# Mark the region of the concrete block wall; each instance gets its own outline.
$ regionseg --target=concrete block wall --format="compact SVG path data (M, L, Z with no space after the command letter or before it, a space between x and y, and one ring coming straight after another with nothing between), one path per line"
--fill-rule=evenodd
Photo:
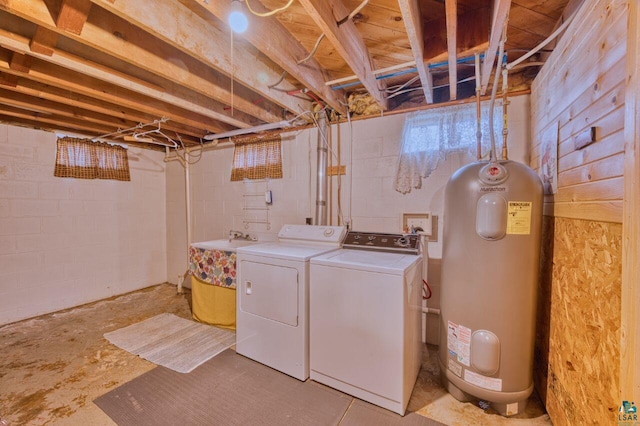
M395 173L401 146L401 136L405 113L356 121L331 126L332 156L333 165L337 164L338 142L340 147L341 164L346 166L346 175L331 178L332 196L330 210L331 224L338 224L338 189L340 185L341 225L346 219L356 231L402 232L402 214L430 212L440 217L437 242L428 243L428 253L431 260L425 273L429 277L434 296L428 303L429 307L439 308L440 280L439 270L442 247L444 188L451 175L460 167L475 159L453 154L424 181L422 188L403 195L395 191ZM274 239L284 223L305 223L305 218L315 216L317 129L309 129L299 132L283 135L283 148L284 178L270 181L267 186L272 190L274 202L270 210L270 230L261 225L251 224L245 229L243 221L243 194L262 191L265 185L230 182L231 165L233 153L232 147L205 152L199 162L191 166L192 213L194 242L228 237L229 229L237 229L265 239ZM185 213L184 202L184 169L178 165L167 167L168 251L168 280L177 283L177 276L185 271L187 266ZM529 128L529 95L511 98L509 113L510 158L528 164ZM437 344L437 317L430 314L427 341Z
M0 125L0 325L79 305L166 281L166 192L163 153L129 148L131 182L58 178L53 176L56 148L56 134L12 126Z
M309 190L310 178L315 186L315 129L299 133L283 134L282 148L283 154L283 179L252 183L230 181L233 148L205 151L201 159L190 167L192 242L205 241L227 238L230 230L239 230L263 241L274 240L283 225L289 223L305 223L305 218L313 216L311 205L315 206L315 189ZM167 274L169 282L177 283L178 277L187 270L185 188L185 168L176 161L170 161L167 167ZM273 204L269 207L268 216L269 225L251 221L263 219L265 213L246 211L245 206L259 199L266 189L272 190ZM252 194L258 194L252 202Z

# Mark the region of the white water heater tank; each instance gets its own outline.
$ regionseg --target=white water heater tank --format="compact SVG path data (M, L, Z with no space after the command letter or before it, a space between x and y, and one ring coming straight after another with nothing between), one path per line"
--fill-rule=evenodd
M543 186L535 172L523 164L512 161L487 162L479 161L463 167L455 172L447 184L445 191L441 305L441 328L439 358L443 384L452 395L461 401L484 400L502 415L514 415L523 410L533 389L532 379L537 291L542 220Z

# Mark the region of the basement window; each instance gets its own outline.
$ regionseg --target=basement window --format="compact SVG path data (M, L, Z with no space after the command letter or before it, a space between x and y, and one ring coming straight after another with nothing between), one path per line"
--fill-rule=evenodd
M476 158L477 138L476 140L477 124L476 104L466 104L420 111L409 114L405 120L402 136L402 145L397 170L395 187L396 191L403 193L409 193L413 188L420 189L422 185L422 179L427 178L448 155L454 153L459 153L467 155L469 159ZM484 158L488 156L490 145L489 112L489 103L484 103L481 108L482 153ZM494 112L494 132L496 144L501 143L502 125L502 107L497 105Z
M127 149L123 147L102 142L95 142L89 139L84 139L68 137L62 137L57 139L57 150L54 176L87 179L105 179L125 181L130 181L130 176Z
M278 179L283 177L282 166L281 143L281 136L279 135L263 138L255 136L234 141L235 145L232 170L231 175L231 181L241 181L245 179L253 180L270 179Z

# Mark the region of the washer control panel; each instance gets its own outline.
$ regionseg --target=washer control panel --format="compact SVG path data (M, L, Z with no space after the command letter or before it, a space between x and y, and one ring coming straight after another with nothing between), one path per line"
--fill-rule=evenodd
M375 250L391 252L419 254L420 250L420 236L415 234L394 234L376 233L349 231L343 243L344 248L371 250Z

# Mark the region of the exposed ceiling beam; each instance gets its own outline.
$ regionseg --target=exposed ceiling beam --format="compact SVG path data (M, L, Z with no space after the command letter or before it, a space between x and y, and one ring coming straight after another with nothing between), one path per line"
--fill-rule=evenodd
M502 37L504 29L507 24L508 15L511 4L511 0L495 0L493 8L493 16L489 41L489 45L483 61L481 73L481 93L483 96L486 92L489 80L498 52L500 41ZM498 58L498 61L502 61L502 58Z
M151 84L131 77L122 73L118 73L83 59L64 52L55 51L51 57L32 52L31 55L52 64L84 74L98 80L168 103L211 118L243 128L250 127L246 122L227 116L221 105L214 105L213 100L206 104L207 99L200 99L198 103L195 94L190 98L178 97L175 90L168 92ZM0 30L0 45L14 51L23 52L28 51L28 41L23 37ZM78 90L92 90L92 87L82 88L78 86ZM73 79L70 83L74 83Z
M269 100L294 113L300 113L311 108L311 102L290 96L281 91L270 89L268 85L278 80L281 74L281 70L275 70L259 60L246 49L234 48L232 61L231 52L231 39L229 33L222 31L196 14L180 3L173 0L139 0L135 1L119 0L91 0L97 5L122 18L157 37L179 50L205 64L218 70L229 77L233 76L234 80L265 95ZM285 81L280 88L286 91L296 90L296 87ZM280 116L263 121L280 121ZM227 100L227 104L231 104L230 95Z
M110 127L88 122L86 120L60 117L56 115L34 111L11 106L4 104L0 104L0 115L4 115L12 117L38 121L44 123L55 126L70 126L80 131L105 134L111 131L112 127Z
M91 7L91 2L88 0L63 0L56 20L56 28L76 34L80 34L89 14Z
M93 112L74 105L69 105L26 94L15 88L0 88L0 101L4 104L27 110L34 108L39 112L57 115L61 117L76 119L80 119L92 123L108 126L111 128L128 128L134 126L140 122L148 122L154 119L150 117L133 121L115 117L106 114ZM184 135L188 135L194 138L199 138L203 134L183 126L176 126L169 120L162 128L166 130L179 132Z
M13 88L17 86L18 81L18 77L15 75L8 74L0 72L0 86Z
M488 8L480 8L457 15L457 40L456 53L458 57L464 56L468 56L478 53L484 52L488 46L488 38L490 30L490 12ZM430 21L423 30L424 48L424 54L425 62L430 63L448 61L449 56L447 42L447 26L446 17L438 20Z
M308 56L308 52L287 30L275 17L258 17L248 13L249 27L240 37L245 39L274 62L279 64L287 73L300 82L308 89L321 98L335 110L344 115L346 114L345 97L343 91L335 91L325 85L326 80L321 66L313 57L301 64L296 62ZM221 21L225 22L230 12L231 1L212 1L208 2L196 2L199 6L207 9ZM267 11L263 6L256 2L251 4L254 10L261 12ZM191 0L180 0L191 6L195 3Z
M187 132L199 137L204 135L203 129L211 128L207 120L195 114L180 112L173 107L164 107L158 102L157 106L152 102L144 102L144 108L138 109L123 105L124 102L114 103L103 98L96 98L74 92L65 86L59 87L47 83L53 83L50 79L45 83L34 79L33 73L29 74L27 78L0 72L0 82L4 79L12 79L15 84L6 86L11 90L21 94L36 97L41 100L51 101L69 108L78 108L86 110L85 114L93 112L112 117L117 122L131 121L136 122L149 122L163 115L172 117L164 126L170 130L182 133L185 128L191 129ZM230 126L222 129L226 131L234 128ZM4 65L0 60L0 70Z
M6 73L16 75L61 88L68 91L68 96L74 96L78 93L105 101L115 105L139 110L156 116L156 118L167 116L173 120L185 123L195 121L194 117L200 117L201 123L198 127L205 130L202 134L214 131L226 131L232 129L222 122L186 109L180 108L172 104L148 97L96 79L91 78L76 71L37 61L32 64L29 74L9 69L8 62L0 61L0 69ZM0 45L4 45L6 40L0 30Z
M31 40L29 44L30 50L44 55L50 56L52 55L57 42L58 38L59 37L57 33L46 28L41 26L38 26L34 35Z
M322 31L341 57L342 57L382 110L388 110L388 101L384 94L386 83L382 80L377 80L373 72L372 61L363 39L352 20L347 20L338 25L338 21L347 17L349 13L340 0L299 0L306 11Z
M81 36L61 32L65 35L98 51L114 57L133 66L155 74L174 85L178 84L202 95L216 100L220 105L208 104L208 108L219 114L215 118L238 127L249 127L259 123L250 117L256 117L262 121L275 121L281 119L282 115L262 109L251 101L240 96L236 96L234 105L242 114L232 114L224 108L231 103L230 80L214 72L203 64L185 55L178 54L170 46L160 43L147 33L115 17L99 7L94 7L91 18L86 22ZM54 26L44 0L23 0L13 4L9 11L51 31L60 32L59 28ZM236 87L237 93L243 93L240 87ZM168 92L169 86L161 91ZM189 95L182 98L188 99Z
M424 60L424 47L422 25L422 20L417 0L399 0L399 4L405 26L420 79L426 102L429 104L433 103L433 84L432 77Z
M24 127L28 127L37 129L54 131L67 132L71 134L79 134L92 137L97 136L104 133L86 129L82 130L78 129L71 125L67 125L58 123L51 123L45 122L39 117L30 116L23 114L6 114L0 111L0 122Z
M457 0L445 0L445 13L446 17L447 39L448 64L449 76L449 86L450 100L457 100L457 16Z
M22 53L17 52L13 52L11 59L9 63L9 67L13 70L18 71L25 73L28 73L31 67L31 57L28 56Z

